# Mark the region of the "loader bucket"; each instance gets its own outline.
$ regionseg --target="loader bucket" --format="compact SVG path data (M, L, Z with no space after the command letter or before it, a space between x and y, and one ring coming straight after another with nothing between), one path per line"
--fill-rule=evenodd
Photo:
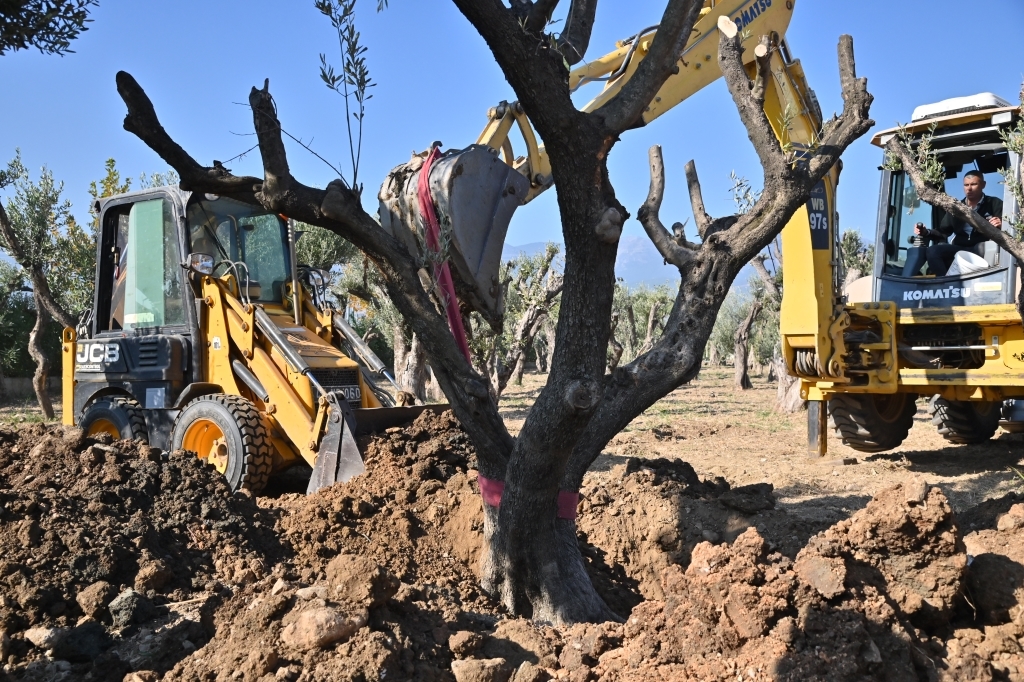
M360 436L375 433L380 433L389 428L403 426L415 420L424 412L429 411L438 414L451 408L448 404L432 404L403 407L363 408L354 410L356 423L355 430L355 435Z
M307 489L307 494L312 494L322 488L338 483L344 483L365 471L362 457L354 437L383 432L389 428L403 426L413 421L426 411L439 413L450 408L448 404L439 404L386 408L350 408L346 400L331 392L328 399L330 411L326 429Z
M355 440L355 416L347 401L337 393L332 392L327 395L329 410L326 431L321 442L312 474L307 489L307 494L312 494L322 488L338 483L344 483L366 470Z
M495 328L501 328L504 314L503 292L499 280L501 254L506 233L514 211L524 202L530 187L530 181L501 160L495 150L483 145L473 145L463 150L450 152L434 162L430 170L429 182L441 227L443 249L447 245L448 256L452 265L456 292L460 301L477 311ZM423 257L424 225L418 209L416 176L426 155L415 155L410 162L393 169L379 192L381 225L407 246L412 254Z

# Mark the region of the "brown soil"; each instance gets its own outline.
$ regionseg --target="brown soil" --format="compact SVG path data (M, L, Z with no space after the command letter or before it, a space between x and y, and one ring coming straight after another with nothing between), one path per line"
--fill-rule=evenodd
M853 466L809 462L803 455L800 417L743 415L741 409L770 396L763 383L753 393L723 395L741 410L683 417L646 414L615 442L584 482L578 520L582 548L599 591L626 622L557 629L507 617L476 584L481 512L472 447L451 415L430 415L363 443L367 475L307 497L279 482L266 498L230 495L216 473L182 453L165 454L134 443L96 443L74 429L32 423L0 432L0 680L499 680L892 680L1024 680L1024 498L1013 493L1013 478L994 469L1018 462L1006 435L986 446L958 449L973 458L959 464L916 450L864 460ZM712 376L672 396L660 409L677 410L689 400L728 391ZM529 386L509 398L510 411L537 389Z

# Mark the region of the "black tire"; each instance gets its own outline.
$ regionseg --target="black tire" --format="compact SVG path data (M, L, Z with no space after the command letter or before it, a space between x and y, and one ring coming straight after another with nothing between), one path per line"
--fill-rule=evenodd
M937 427L938 431L948 442L956 444L976 444L990 440L997 430L1001 416L1001 403L988 401L951 401L934 395L929 404L929 411L932 417L932 423Z
M138 402L131 398L123 396L105 396L94 400L87 404L79 421L79 426L89 435L95 435L99 433L109 433L116 440L138 440L148 443L148 429L145 421L144 412Z
M239 396L220 394L208 394L200 397L188 404L177 417L172 432L172 448L190 450L209 461L209 453L195 452L194 444L203 440L202 432L194 429L209 429L210 424L216 425L223 437L221 444L216 446L221 454L224 474L232 490L246 489L255 494L261 492L267 483L271 472L273 457L273 449L269 433L259 413L251 402Z
M855 394L837 394L828 401L829 412L836 433L844 444L858 451L868 453L878 453L896 448L906 439L917 410L915 394L896 393L881 395Z

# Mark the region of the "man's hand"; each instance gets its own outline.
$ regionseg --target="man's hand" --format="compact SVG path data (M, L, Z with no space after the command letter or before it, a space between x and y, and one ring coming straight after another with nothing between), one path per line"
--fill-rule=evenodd
M915 234L920 235L924 235L928 232L923 223L919 222L915 224Z
M996 216L989 216L988 220L990 224L999 229L1001 229L1002 225L1002 221L1000 217Z

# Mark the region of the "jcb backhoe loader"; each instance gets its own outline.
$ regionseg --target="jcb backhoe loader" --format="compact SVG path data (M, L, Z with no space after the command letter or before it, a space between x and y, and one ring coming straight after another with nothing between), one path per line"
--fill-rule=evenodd
M360 473L364 467L353 436L411 421L428 407L397 407L375 382L388 378L383 364L325 299L316 272L296 267L295 233L286 219L223 196L193 194L168 186L103 199L94 206L100 217L94 304L90 318L77 330L63 330L63 419L94 435L105 431L116 438L138 438L165 449L192 450L226 476L231 487L260 491L271 474L302 460L314 467L310 492ZM362 366L340 350L347 346L364 361Z

